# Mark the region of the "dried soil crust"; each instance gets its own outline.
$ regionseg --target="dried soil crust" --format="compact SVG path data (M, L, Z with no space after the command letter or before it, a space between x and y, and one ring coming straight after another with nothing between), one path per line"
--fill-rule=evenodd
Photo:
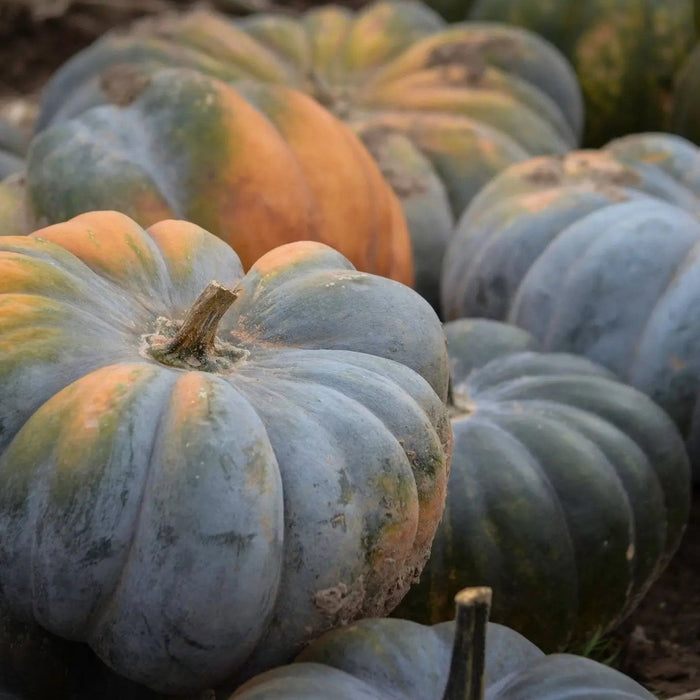
M105 31L140 17L168 12L195 4L186 0L113 0L100 3L63 0L22 0L0 8L0 113L30 130L38 95L51 73L77 51L87 46ZM610 648L619 652L614 664L663 698L672 698L700 690L700 488L695 494L692 520L679 550L664 574L656 583L634 613L613 636ZM312 0L295 0L275 3L270 0L218 0L218 4L240 9L256 10L301 8L324 3ZM346 0L340 4L357 7L363 4L363 0ZM37 8L45 13L37 15Z

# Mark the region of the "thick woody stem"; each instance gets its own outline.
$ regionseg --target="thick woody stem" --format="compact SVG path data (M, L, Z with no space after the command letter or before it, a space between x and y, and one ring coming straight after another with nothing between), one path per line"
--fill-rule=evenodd
M221 319L241 292L232 290L213 280L203 291L189 310L181 326L174 337L157 349L158 359L174 361L195 367L207 365L214 350L217 329Z
M488 587L463 588L455 597L456 609L456 617L455 632L450 670L447 684L442 700L484 700L484 674L486 647L486 634L492 595L492 590Z

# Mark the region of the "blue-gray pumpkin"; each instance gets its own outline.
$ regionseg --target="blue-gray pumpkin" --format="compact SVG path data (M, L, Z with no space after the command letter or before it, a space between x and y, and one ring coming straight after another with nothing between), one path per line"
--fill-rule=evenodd
M311 643L293 664L270 671L246 683L228 700L487 700L627 700L653 700L653 695L630 678L609 667L583 657L567 654L545 655L538 647L510 628L487 622L488 611L483 589L466 589L457 598L457 620L427 627L401 618L365 619L328 633Z
M494 591L493 619L516 629L546 651L583 647L614 627L631 612L674 554L688 521L691 494L689 463L681 436L668 415L642 393L616 379L610 371L578 355L541 352L535 339L521 328L485 319L462 319L444 324L452 370L451 408L454 448L445 512L419 583L413 586L394 614L428 624L451 618L453 596L464 586L489 585Z
M441 283L445 318L482 317L508 321L534 334L544 350L580 353L612 370L625 381L646 393L669 413L686 438L693 463L700 465L700 197L700 154L694 144L671 134L638 134L614 141L600 151L575 151L564 156L533 159L505 170L483 189L465 212L446 254Z
M36 623L60 637L85 642L116 672L163 693L194 691L289 660L310 639L341 622L391 611L423 566L444 504L452 436L445 401L449 374L443 329L430 305L406 285L356 270L340 253L318 242L298 242L270 250L244 276L238 256L223 241L187 221L165 221L144 230L123 213L91 212L26 236L0 236L0 606L21 622Z

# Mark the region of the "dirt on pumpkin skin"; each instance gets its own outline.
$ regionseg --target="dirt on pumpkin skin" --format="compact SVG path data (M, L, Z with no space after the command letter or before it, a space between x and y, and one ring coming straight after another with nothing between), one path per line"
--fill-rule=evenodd
M597 658L610 660L613 665L635 678L661 698L672 698L700 690L700 488L695 491L692 520L679 550L660 579L655 583L637 609L593 656ZM106 0L101 3L70 0L18 0L12 3L0 4L0 66L0 114L30 130L41 88L54 70L76 52L87 46L107 30L142 17L165 13L195 4L186 0ZM212 0L209 4L255 10L303 8L324 3L312 0L277 2L269 0ZM363 0L346 0L340 3L356 8L363 4Z

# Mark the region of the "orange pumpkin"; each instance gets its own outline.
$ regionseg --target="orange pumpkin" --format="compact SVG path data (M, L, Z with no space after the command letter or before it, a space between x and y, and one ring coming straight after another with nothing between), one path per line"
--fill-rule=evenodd
M316 240L341 251L358 269L413 284L410 238L400 203L360 140L348 127L308 96L287 87L248 83L233 87L217 79L192 70L137 65L116 67L101 76L101 93L106 104L48 129L34 138L27 157L26 176L29 228L62 221L87 211L105 209L121 210L144 227L167 218L184 218L202 226L233 246L246 268L271 248L297 240Z

